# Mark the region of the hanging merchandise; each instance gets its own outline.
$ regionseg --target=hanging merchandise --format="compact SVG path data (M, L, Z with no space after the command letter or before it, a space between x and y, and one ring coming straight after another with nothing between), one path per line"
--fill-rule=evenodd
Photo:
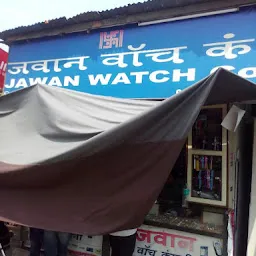
M220 150L220 144L219 140L217 136L214 137L214 142L212 143L213 147L213 150L218 151Z
M206 149L207 147L207 143L206 136L204 136L204 138L202 142L202 149Z
M202 133L202 127L203 123L202 120L198 119L195 123L196 136L200 136Z
M198 174L198 185L200 192L202 189L202 171L200 170Z
M204 182L205 184L204 180L204 176L205 164L205 159L203 155L201 158L200 156L200 163L201 163L200 167L199 176L199 189L201 192L203 185Z
M195 171L199 171L200 169L200 160L198 155L194 155L193 158L193 168Z
M209 189L210 189L210 173L208 161L208 157L206 155L205 158L205 180L206 188Z
M202 149L206 149L207 147L207 139L205 135L205 131L207 127L207 116L205 115L200 115L195 123L194 127L195 129L195 136L197 137L196 142L196 147Z
M200 159L201 167L200 168L201 170L205 169L205 160L203 155Z
M205 165L205 169L208 170L209 168L208 161L208 157L206 155L204 158Z
M220 242L218 241L217 241L213 243L213 245L215 252L216 256L222 256L222 246Z
M208 256L208 247L206 246L201 246L200 249L200 256Z
M188 203L187 198L189 194L190 191L189 190L187 185L186 183L183 189L182 205L183 208L188 208Z
M196 156L196 171L200 171L200 161L199 156Z
M211 175L210 178L210 190L212 191L213 190L214 182L214 177L213 162L213 157L211 157L210 166Z
M206 175L207 189L210 189L211 173L211 172L208 168L206 171Z

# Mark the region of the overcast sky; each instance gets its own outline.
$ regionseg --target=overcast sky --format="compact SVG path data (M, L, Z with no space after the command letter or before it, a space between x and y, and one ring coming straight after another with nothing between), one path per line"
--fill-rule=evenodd
M146 0L8 0L2 0L0 11L0 31L1 31L21 26L25 26L44 21L50 19L58 18L64 16L68 18L84 12L91 11L100 11L117 7L123 6L128 4L140 2L144 2Z
M68 18L78 15L78 14L90 11L100 11L114 8L124 6L130 4L141 2L145 2L145 0L8 0L2 0L3 2L0 9L0 31L2 31L22 26L32 25L33 24L51 19L59 18L64 16ZM0 49L5 49L3 50L8 51L8 47L0 43Z

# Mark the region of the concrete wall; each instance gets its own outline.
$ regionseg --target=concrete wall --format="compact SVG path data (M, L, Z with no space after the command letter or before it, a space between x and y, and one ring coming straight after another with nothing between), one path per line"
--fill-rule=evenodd
M236 132L228 132L228 208L230 209L234 209L235 204L236 190L236 164L237 144L237 139L238 133Z

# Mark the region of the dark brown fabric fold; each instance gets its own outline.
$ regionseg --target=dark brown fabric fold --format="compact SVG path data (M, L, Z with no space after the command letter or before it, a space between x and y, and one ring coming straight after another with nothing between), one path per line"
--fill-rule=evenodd
M0 216L25 225L47 229L93 235L103 234L139 226L155 201L177 158L191 128L199 113L202 106L208 104L219 104L256 100L256 86L249 82L225 70L218 70L217 72L178 94L160 103L102 97L63 90L46 86L35 86L0 98L0 133L4 137L0 152Z

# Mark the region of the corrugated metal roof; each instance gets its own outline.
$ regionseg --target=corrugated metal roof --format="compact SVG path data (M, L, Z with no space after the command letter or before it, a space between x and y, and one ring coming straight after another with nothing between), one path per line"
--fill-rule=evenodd
M62 28L66 26L95 21L98 21L106 19L115 17L131 15L148 12L153 12L169 8L173 8L178 7L204 2L208 2L213 0L149 0L142 3L130 4L126 6L108 10L99 12L86 12L73 17L68 19L64 17L34 24L35 25L23 26L13 29L7 30L0 33L0 38L5 40L9 37L16 36L24 34L31 34L29 33L48 31L54 29Z

